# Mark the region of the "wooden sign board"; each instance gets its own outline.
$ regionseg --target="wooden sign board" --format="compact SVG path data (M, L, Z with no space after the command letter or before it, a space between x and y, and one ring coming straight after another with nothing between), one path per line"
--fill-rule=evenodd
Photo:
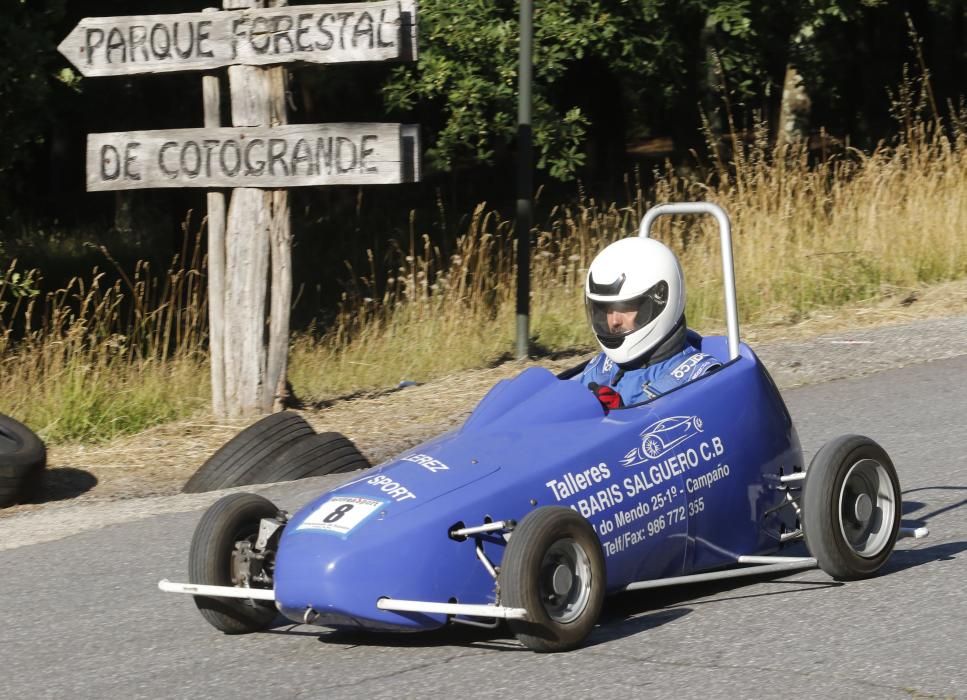
M86 77L214 69L232 65L267 65L291 62L326 63L401 60L416 60L416 0L382 0L364 3L285 6L276 8L143 16L85 18L59 46L60 52Z
M420 176L419 131L417 126L385 123L339 123L329 124L242 128L197 129L90 134L87 146L87 191L189 187L220 188L285 188L299 186L393 184L418 181Z

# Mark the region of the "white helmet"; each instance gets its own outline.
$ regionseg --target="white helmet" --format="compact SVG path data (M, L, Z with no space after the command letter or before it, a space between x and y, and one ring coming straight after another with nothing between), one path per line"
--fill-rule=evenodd
M590 265L585 287L585 301L589 321L603 351L610 359L619 364L631 363L656 350L673 335L684 337L683 321L685 306L685 293L683 273L675 254L661 242L650 238L632 237L616 241L599 253ZM632 320L616 330L607 317L611 311L637 312Z

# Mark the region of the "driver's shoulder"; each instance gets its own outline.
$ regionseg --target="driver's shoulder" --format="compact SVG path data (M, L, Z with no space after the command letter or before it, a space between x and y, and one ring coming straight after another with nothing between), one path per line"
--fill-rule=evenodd
M704 352L689 343L681 352L668 358L655 366L657 379L670 386L674 386L692 381L721 366L721 362L714 356Z
M584 383L591 381L595 381L601 383L606 380L610 379L615 367L614 363L605 353L601 352L590 360L577 378Z

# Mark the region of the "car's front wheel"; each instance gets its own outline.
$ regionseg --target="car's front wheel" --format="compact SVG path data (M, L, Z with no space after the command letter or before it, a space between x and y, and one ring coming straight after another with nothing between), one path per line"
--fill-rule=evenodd
M526 609L529 620L509 620L510 629L525 646L537 652L553 652L570 650L583 643L592 631L602 608L606 585L605 563L599 539L588 521L569 508L553 506L540 508L529 513L512 533L503 558L499 576L502 605Z
M260 495L245 493L233 493L215 502L204 514L195 531L190 548L189 563L189 579L191 583L207 585L273 589L274 550L269 547L258 551L256 544L262 519L279 517L279 509L270 501ZM217 629L227 634L241 634L267 629L278 614L273 603L248 599L194 596L195 603L204 618Z
M802 501L803 528L808 549L823 570L836 579L857 579L875 575L893 551L901 520L901 492L894 465L883 448L869 438L853 435L837 437L822 447L812 460L807 471Z

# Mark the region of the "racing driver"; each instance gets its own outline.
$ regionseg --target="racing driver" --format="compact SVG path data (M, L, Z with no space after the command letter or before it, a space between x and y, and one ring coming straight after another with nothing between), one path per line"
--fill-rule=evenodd
M661 242L650 238L632 237L615 241L596 256L589 269L585 286L585 302L589 322L603 352L592 359L577 378L593 391L607 410L635 405L658 397L721 366L718 359L697 349L697 334L687 332L685 316L685 292L682 268L673 252Z

